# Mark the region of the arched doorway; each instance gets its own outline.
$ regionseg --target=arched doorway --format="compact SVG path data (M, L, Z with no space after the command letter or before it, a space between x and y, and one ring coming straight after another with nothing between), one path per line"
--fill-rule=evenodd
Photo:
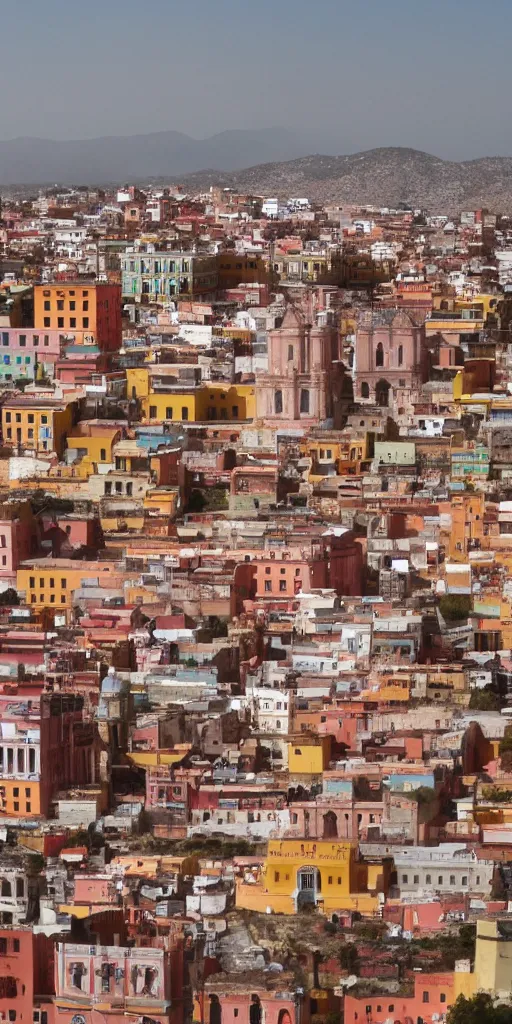
M249 1013L249 1024L261 1024L262 1018L262 1010L260 998L257 994L251 994L251 1001Z
M376 404L382 407L388 407L389 403L389 399L390 385L388 381L382 379L378 381L376 388Z
M289 1010L285 1009L280 1009L278 1017L278 1024L292 1024Z
M210 1001L209 1024L221 1024L222 1018L222 1010L218 995L214 994L210 994Z
M320 872L311 865L307 865L299 869L297 873L297 909L309 905L316 905L317 894L321 889L321 879Z
M333 811L328 811L323 817L323 839L338 838L337 816Z

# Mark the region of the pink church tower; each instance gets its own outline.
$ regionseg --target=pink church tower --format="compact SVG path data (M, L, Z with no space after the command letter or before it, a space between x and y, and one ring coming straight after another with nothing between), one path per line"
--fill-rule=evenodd
M355 401L383 406L407 406L413 396L417 395L425 376L426 354L424 324L416 322L412 315L404 310L387 309L376 312L364 311L360 317L356 334L354 383Z
M330 325L320 325L313 323L312 303L308 302L308 308L288 304L280 327L269 332L268 347L268 370L258 373L256 379L256 397L257 417L270 425L279 423L313 425L335 418L337 395L340 390L339 383L344 377L344 366L338 361L338 338L336 328Z

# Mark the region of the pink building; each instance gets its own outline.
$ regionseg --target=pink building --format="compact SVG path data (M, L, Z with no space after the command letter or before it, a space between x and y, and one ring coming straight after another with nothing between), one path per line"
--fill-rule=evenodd
M378 312L364 312L359 321L356 337L355 360L355 399L386 407L394 404L399 407L410 403L411 393L418 389L424 379L424 372L426 351L424 326L417 323L409 312L403 311L383 310Z
M44 330L24 327L18 328L11 327L0 329L0 380L6 380L15 379L22 376L27 376L33 379L40 364L45 375L53 376L54 366L60 355L62 332L55 330Z
M0 506L0 580L8 580L14 584L17 570L21 562L31 557L34 552L37 541L37 528L29 502L6 502Z
M390 1019L399 1024L411 1021L422 1021L427 1024L440 1020L454 1001L453 988L453 974L449 973L429 974L417 974L414 979L415 990L412 997L401 996L397 993L390 994L383 992L378 995L355 997L347 993L344 998L344 1024L383 1024Z
M52 997L53 991L53 938L42 935L33 935L32 928L17 929L9 928L0 930L0 1011L3 1021L20 1021L36 1024L53 1024L54 1017Z
M290 304L286 309L281 326L269 332L268 344L268 370L257 375L256 399L257 403L257 417L273 424L284 423L308 426L318 424L335 417L335 406L340 394L344 374L343 365L338 362L338 338L334 327L315 324L312 312Z
M71 1023L78 1012L86 1024L94 1024L97 1019L97 1006L100 1002L111 1024L125 1024L127 1017L139 1018L148 1017L157 1024L167 1024L172 1019L171 1006L171 982L170 955L168 951L150 947L96 946L58 943L56 953L55 990L55 1020L67 1024Z
M280 974L281 985L274 984L273 989L257 986L255 991L251 991L250 986L241 982L237 984L230 978L228 985L219 975L213 975L206 983L205 990L196 1000L196 1013L208 1024L299 1024L307 1024L310 1015L306 1012L308 1000L304 998L303 990L292 988L291 977ZM201 1010L199 1005L204 999L204 1006Z

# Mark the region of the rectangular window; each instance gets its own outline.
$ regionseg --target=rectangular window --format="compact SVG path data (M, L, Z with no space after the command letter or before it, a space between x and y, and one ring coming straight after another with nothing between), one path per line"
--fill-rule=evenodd
M20 335L19 338L19 343L20 347L26 347L26 335Z
M89 327L89 317L83 317L82 320L83 327L84 329L88 329Z
M167 407L166 410L166 419L172 419L173 415L173 408L171 407Z
M62 311L64 310L64 300L62 299L58 299L57 302L57 310Z
M63 590L67 588L67 581L65 578L61 578L61 589Z
M427 991L423 991L423 993L422 1000L424 1004L429 1003L429 992Z
M272 590L272 584L271 580L265 580L265 588L264 586L265 592L271 592Z
M156 419L157 417L157 407L153 405L151 405L149 411L150 419Z
M64 317L58 317L57 322L57 324L58 328L63 329L64 327Z
M188 408L184 407L182 407L182 420L184 421L188 421L189 417Z
M76 328L76 317L70 317L70 327L72 328Z
M43 322L44 327L46 328L50 328L51 326L51 318L45 316ZM47 344L46 339L45 337L45 345Z

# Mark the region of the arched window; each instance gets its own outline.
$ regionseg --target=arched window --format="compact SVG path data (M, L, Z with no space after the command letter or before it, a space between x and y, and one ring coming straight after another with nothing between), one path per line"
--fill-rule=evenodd
M376 349L375 363L376 367L383 367L384 363L384 353L383 346L381 342L379 342Z
M282 414L283 410L283 396L281 390L276 390L274 397L274 408L275 414Z
M398 365L402 367L403 361L403 346L399 344L398 351Z
M369 398L370 394L370 391L368 382L364 381L361 384L361 397L365 399Z
M308 389L301 389L300 396L300 413L309 413L310 405L310 394Z

